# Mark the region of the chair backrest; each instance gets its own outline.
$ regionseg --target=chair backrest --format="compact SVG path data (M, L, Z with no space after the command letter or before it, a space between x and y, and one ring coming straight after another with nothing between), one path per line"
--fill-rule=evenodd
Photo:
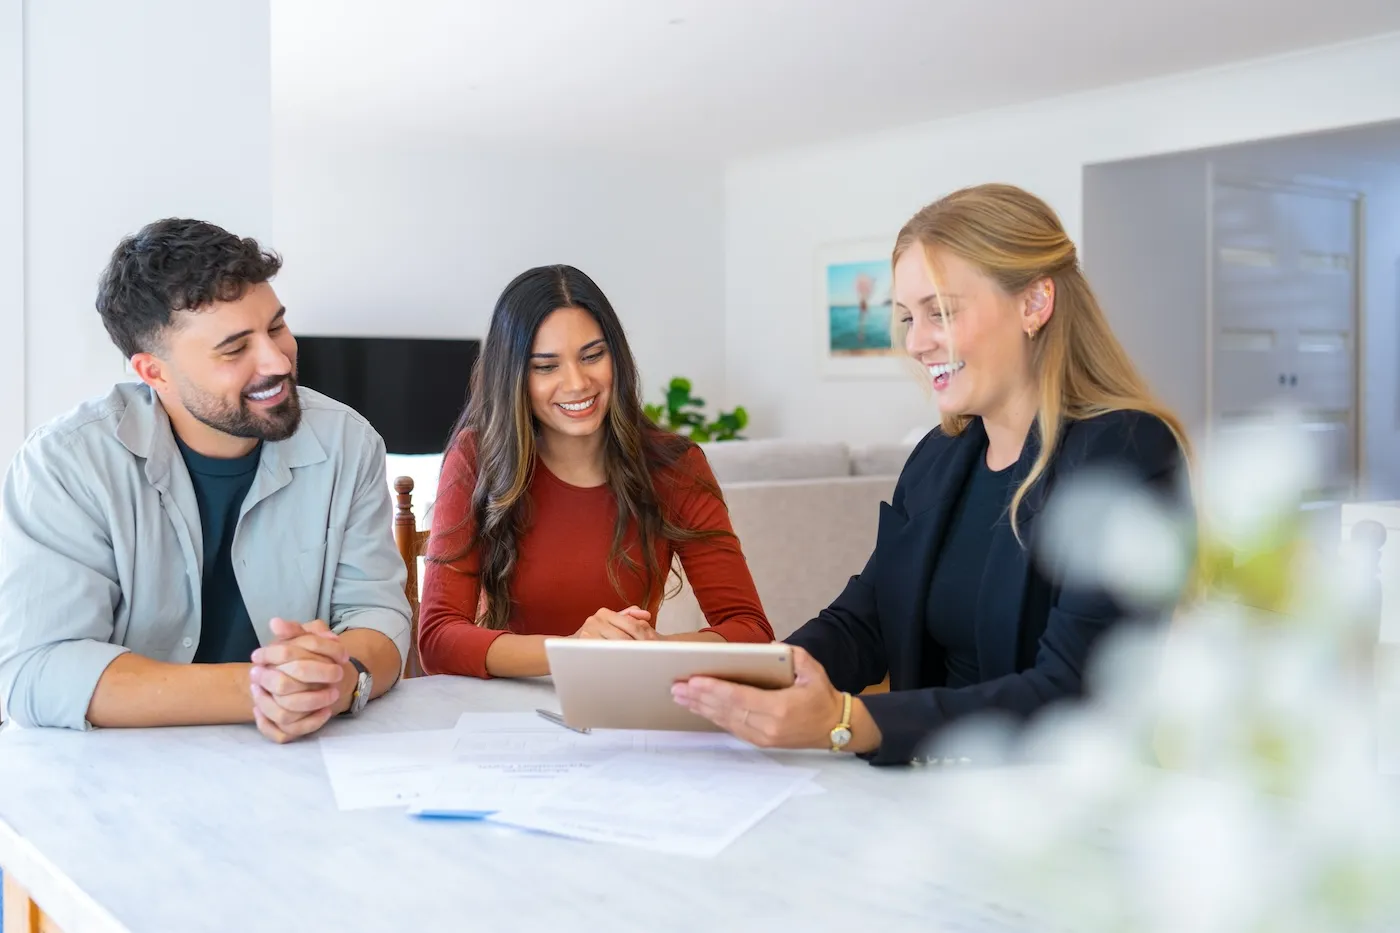
M430 531L418 529L412 506L412 497L414 482L411 477L401 476L394 481L397 503L394 519L394 533L396 542L407 571L405 590L411 610L410 642L408 656L405 660L404 677L415 677L423 674L418 652L419 610L418 562L426 547Z

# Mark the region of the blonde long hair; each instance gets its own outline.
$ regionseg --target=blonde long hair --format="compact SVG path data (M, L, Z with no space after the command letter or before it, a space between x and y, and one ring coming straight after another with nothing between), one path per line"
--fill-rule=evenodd
M1010 295L1017 295L1046 277L1054 283L1054 311L1031 343L1032 372L1040 387L1036 419L1041 445L1030 471L1013 496L1009 511L1019 540L1018 511L1029 490L1044 474L1052 458L1064 423L1122 410L1146 412L1163 420L1188 458L1191 450L1184 428L1175 414L1155 398L1112 331L1080 267L1076 249L1054 211L1045 202L1016 186L990 183L959 190L921 209L900 229L893 252L894 264L913 245L945 250L974 265ZM971 419L968 415L943 415L941 428L952 437L962 433ZM937 303L947 321L940 289Z

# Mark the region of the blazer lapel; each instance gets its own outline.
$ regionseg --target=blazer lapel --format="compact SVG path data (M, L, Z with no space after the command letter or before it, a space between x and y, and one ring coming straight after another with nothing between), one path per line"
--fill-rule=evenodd
M1022 620L1022 611L1031 569L1031 556L1028 546L1032 539L1032 527L1043 500L1049 475L1043 475L1023 501L1019 510L1019 542L1008 521L998 524L994 532L980 584L976 624L979 676L985 681L1015 673ZM1011 495L1026 478L1040 450L1037 428L1033 425L1010 477Z
M890 622L885 631L892 689L907 689L919 686L930 580L949 518L976 461L985 448L985 434L978 419L973 421L930 465L926 473L906 486L903 515L891 505L881 504L877 549L881 556L880 573L882 579L880 616Z

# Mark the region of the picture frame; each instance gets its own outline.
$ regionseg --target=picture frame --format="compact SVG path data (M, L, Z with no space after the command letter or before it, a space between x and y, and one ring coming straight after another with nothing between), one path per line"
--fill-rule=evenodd
M908 370L903 346L893 346L892 270L890 256L892 244L888 239L865 238L825 244L817 250L814 272L815 284L814 312L816 319L815 348L818 371L826 378L869 379L895 379L907 376Z

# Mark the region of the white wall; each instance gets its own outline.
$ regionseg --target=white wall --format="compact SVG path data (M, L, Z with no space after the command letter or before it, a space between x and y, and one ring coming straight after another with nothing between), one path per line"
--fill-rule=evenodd
M171 215L199 217L246 236L267 237L271 232L270 129L270 0L212 4L173 0L29 0L24 5L24 85L27 236L25 241L27 426L31 429L125 377L123 360L109 340L94 309L96 278L119 239L150 221ZM0 179L7 179L8 161L0 161Z
M7 463L25 435L24 276L23 48L23 5L16 2L0 3L0 333L5 337L0 342L0 464Z
M1365 239L1362 271L1363 319L1362 325L1363 373L1361 412L1363 423L1363 481L1370 498L1400 499L1400 167L1395 167L1365 184L1367 192L1364 205Z
M1209 166L1207 157L1191 154L1090 166L1085 170L1081 246L1085 270L1117 336L1137 364L1144 378L1194 433L1206 425L1207 356L1208 206Z
M362 136L351 127L290 125L278 118L274 133L274 244L286 261L276 284L295 333L320 334L484 337L495 298L510 280L529 267L550 263L572 263L596 280L617 310L640 366L647 400L659 400L661 386L676 374L692 377L699 395L721 395L724 375L723 175L720 163L681 164L591 156L561 145L553 152L501 152L456 136L446 127L432 139Z
M918 389L907 381L830 381L819 378L815 351L814 254L821 243L873 236L892 240L899 226L921 205L957 187L989 181L1013 182L1043 196L1058 210L1072 237L1080 238L1083 168L1088 164L1400 118L1400 33L1376 39L937 122L875 137L769 155L732 164L726 174L726 289L727 401L746 404L755 417L754 434L868 441L899 438L917 425L934 424L937 412Z

